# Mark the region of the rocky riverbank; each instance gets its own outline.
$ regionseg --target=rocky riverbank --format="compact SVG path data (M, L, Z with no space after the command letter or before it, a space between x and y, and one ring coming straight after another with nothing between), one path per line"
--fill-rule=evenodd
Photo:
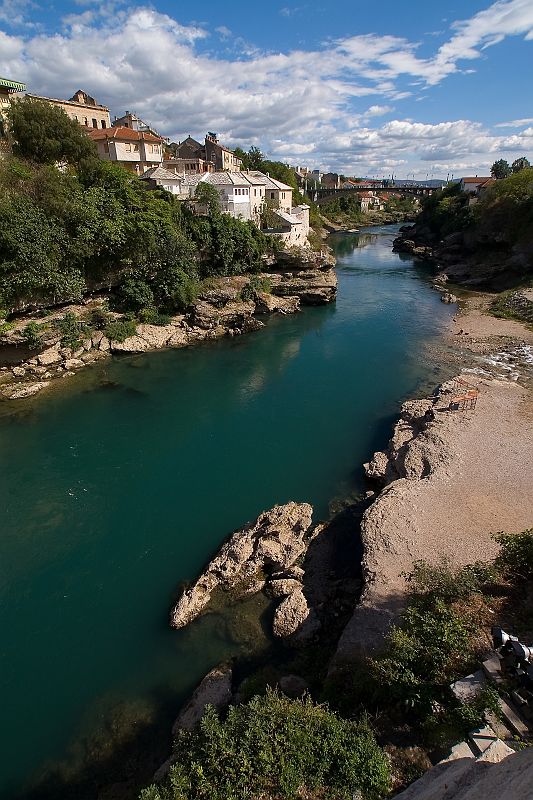
M266 272L256 276L240 276L212 279L198 298L184 314L174 316L165 325L137 324L135 333L120 341L106 336L105 331L87 327L75 346L65 346L61 332L55 324L69 314L76 320L84 320L88 315L102 308L105 298L95 298L82 305L65 307L44 316L22 318L0 337L0 381L0 397L14 400L31 396L47 388L55 381L71 376L82 368L113 354L129 354L169 348L185 347L226 336L234 336L258 330L264 326L264 315L297 313L302 306L318 305L332 302L336 295L337 281L330 253L317 254L310 252L303 261L301 254L285 253L282 270ZM31 320L41 327L46 322L46 331L32 351L29 347L25 329ZM108 319L118 319L120 315L106 312Z
M495 231L475 228L463 231L455 231L440 239L429 226L422 221L400 227L400 234L394 241L393 248L395 252L405 253L428 263L434 267L440 280L471 288L483 288L500 291L509 287L524 279L533 270L533 259L531 243L507 241Z

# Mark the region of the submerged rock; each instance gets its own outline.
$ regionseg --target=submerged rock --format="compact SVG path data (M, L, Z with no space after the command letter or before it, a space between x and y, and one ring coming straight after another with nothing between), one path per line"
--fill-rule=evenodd
M243 595L251 584L256 592L264 586L265 576L291 566L306 549L306 537L311 526L312 508L309 504L291 502L262 513L256 520L233 534L192 587L184 592L173 608L171 614L171 627L182 628L193 620L208 606L213 592L219 588L226 591L234 590Z

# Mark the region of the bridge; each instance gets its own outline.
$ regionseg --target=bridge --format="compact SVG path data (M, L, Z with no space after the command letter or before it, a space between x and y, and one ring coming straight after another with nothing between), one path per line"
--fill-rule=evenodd
M421 184L413 186L377 186L373 187L365 186L355 186L348 188L323 188L311 190L308 193L313 201L319 204L323 201L335 197L350 195L371 191L377 195L382 194L401 196L426 196L431 195L438 187Z

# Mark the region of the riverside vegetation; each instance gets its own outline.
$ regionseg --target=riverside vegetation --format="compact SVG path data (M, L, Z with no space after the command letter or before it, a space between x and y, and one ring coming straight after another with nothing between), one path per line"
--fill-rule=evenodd
M10 128L13 139L13 157L3 160L0 166L0 305L7 314L27 309L80 301L87 292L113 288L113 302L120 311L135 314L173 313L186 307L198 293L202 280L215 276L260 272L262 257L275 246L255 225L219 213L217 204L209 201L209 215L200 218L164 190L148 191L141 181L121 167L98 160L95 147L80 128L59 109L28 99L13 105L10 112ZM213 187L202 187L205 194ZM65 166L58 170L57 161Z
M474 668L489 645L487 630L495 619L523 638L533 635L531 604L533 593L533 528L516 535L497 534L501 554L491 563L476 563L457 569L444 559L434 565L419 560L408 577L409 599L400 624L392 628L383 652L327 674L327 654L317 645L292 660L311 687L311 695L291 700L275 690L276 679L262 671L247 681L255 689L253 698L230 707L226 714L209 706L197 729L178 731L174 746L174 762L168 778L160 785L147 788L140 794L141 800L211 800L257 798L333 798L347 800L357 792L366 800L386 797L418 778L431 764L430 758L441 758L449 747L483 722L486 711L498 712L498 692L486 687L475 699L461 705L451 694L448 685Z
M395 243L395 250L409 253L437 265L439 275L453 282L472 288L486 288L498 291L530 284L533 273L533 169L526 166L507 177L497 180L472 204L470 194L461 191L459 184L454 184L436 192L426 199L414 226L406 227ZM529 321L518 309L517 318ZM514 303L515 312L519 304Z

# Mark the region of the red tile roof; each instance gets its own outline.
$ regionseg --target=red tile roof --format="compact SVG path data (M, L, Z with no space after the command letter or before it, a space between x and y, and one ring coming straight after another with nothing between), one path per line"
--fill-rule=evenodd
M463 183L473 183L480 184L490 179L489 177L464 177L466 178L462 178Z
M162 143L164 139L147 132L137 131L125 126L120 126L103 129L89 129L88 133L91 139L96 141L114 139L128 142L141 140L153 143Z

